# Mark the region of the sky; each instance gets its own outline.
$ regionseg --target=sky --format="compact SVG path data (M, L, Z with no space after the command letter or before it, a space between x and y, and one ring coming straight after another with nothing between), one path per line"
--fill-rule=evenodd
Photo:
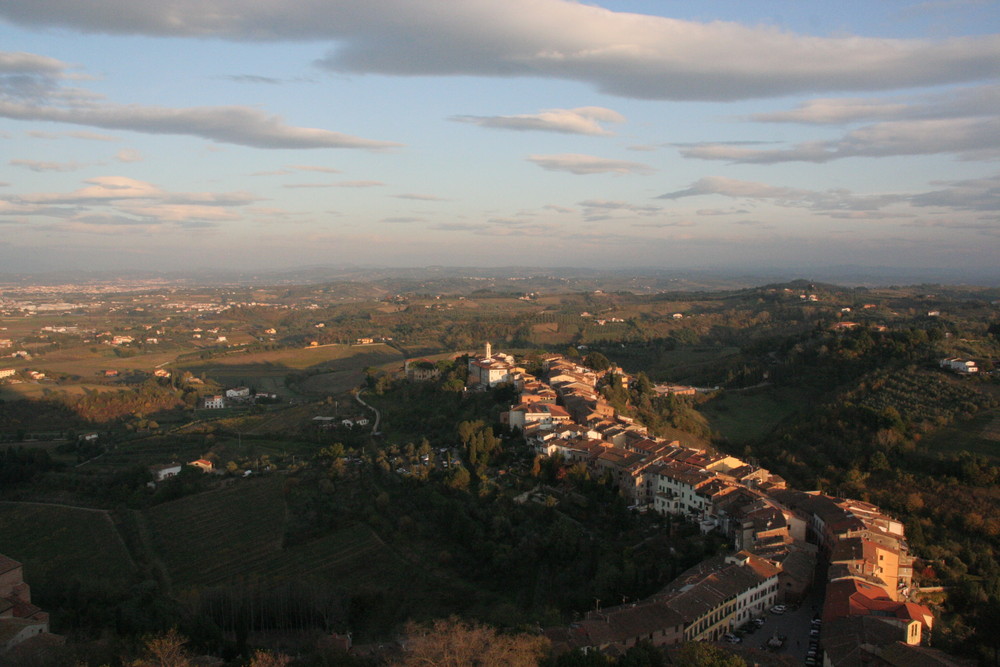
M996 274L1000 252L1000 3L974 0L804 2L629 0L103 0L3 0L0 4L0 271L270 269L303 266L567 266L682 269L860 266L969 270Z

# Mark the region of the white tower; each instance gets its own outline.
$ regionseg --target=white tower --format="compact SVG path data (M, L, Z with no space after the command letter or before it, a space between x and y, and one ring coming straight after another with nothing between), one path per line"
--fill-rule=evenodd
M492 348L490 343L486 341L485 346L485 358L488 359L492 358Z

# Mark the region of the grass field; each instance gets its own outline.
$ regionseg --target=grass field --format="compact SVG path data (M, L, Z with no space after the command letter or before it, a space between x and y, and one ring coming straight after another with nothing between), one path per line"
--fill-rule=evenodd
M1000 459L1000 410L996 409L985 412L970 420L958 422L939 430L923 439L919 447L933 453L957 453L963 450L992 458L995 462Z
M177 355L177 351L155 352L128 357L117 357L109 346L92 346L76 347L53 351L30 361L21 360L11 363L11 367L20 368L39 368L52 373L62 373L79 376L85 380L100 375L105 369L130 370L142 370L150 372L158 365L173 361ZM91 352L92 347L97 349L97 352Z
M358 385L362 381L364 368L393 362L402 363L402 354L387 345L376 344L363 346L334 345L250 353L244 352L206 360L194 360L178 363L175 368L189 371L196 375L202 374L225 386L252 386L261 391L287 393L285 378L290 374L308 371L313 374L296 385L301 392L322 394L339 393Z
M348 587L384 585L389 572L406 572L404 567L367 526L356 524L303 544L284 549L285 506L282 495L282 478L240 480L232 487L182 499L152 508L146 514L154 539L154 548L165 563L175 591L238 581L267 581L278 582L312 576L333 579Z
M0 543L4 554L24 564L26 578L31 585L43 587L49 582L54 583L75 580L122 580L135 571L135 566L107 512L43 504L0 502Z
M803 397L793 392L770 389L763 389L746 392L724 392L714 399L700 406L699 410L708 420L712 429L732 442L741 442L759 438L766 435L781 421L795 412L801 404Z
M63 385L51 383L23 382L21 383L0 385L0 399L12 400L25 399L37 400L45 398L53 393L63 393L70 396L81 396L89 392L122 391L124 387L110 385L92 384L75 384Z
M127 441L116 444L114 448L92 462L85 464L90 468L124 468L137 465L147 466L175 461L188 462L204 456L206 447L199 438L161 437L156 436L134 441Z

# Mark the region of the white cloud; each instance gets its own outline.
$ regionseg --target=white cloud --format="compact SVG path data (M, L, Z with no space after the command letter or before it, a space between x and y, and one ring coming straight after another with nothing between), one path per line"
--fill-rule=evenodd
M56 59L36 54L23 52L0 52L0 74L38 74L52 76L59 76L68 68L67 64Z
M766 25L748 26L726 21L698 22L620 12L567 0L465 0L443 6L438 0L382 0L377 2L290 0L281 3L238 0L175 0L169 3L137 2L123 3L119 0L5 0L0 6L0 15L13 22L33 26L58 26L89 32L265 41L334 40L338 45L318 64L332 71L397 75L451 75L528 76L565 79L588 83L607 93L645 99L730 100L836 90L886 90L993 78L1000 60L1000 37L993 35L948 39L886 39L850 35L823 37L796 34Z
M621 123L625 122L624 116L610 109L599 107L582 107L574 109L550 109L534 114L507 116L455 116L451 120L475 124L483 127L524 131L535 130L571 134L594 135L613 135L600 122Z
M236 144L260 148L334 148L381 149L397 147L397 143L371 140L322 129L290 126L279 116L267 114L257 109L240 106L174 108L136 105L123 105L106 102L97 95L81 89L64 87L59 82L68 66L56 60L32 54L0 52L0 72L10 72L5 76L0 76L0 117L16 120L57 122L153 134L172 134L197 136L218 142Z
M25 159L13 159L8 162L12 166L22 167L37 172L67 172L76 171L88 165L75 162L68 162L64 163L58 162L29 160Z
M605 220L623 217L658 215L662 210L662 206L638 205L623 201L603 200L586 200L578 203L583 209L583 216L585 220L592 221Z
M944 185L944 188L916 195L910 200L913 205L923 207L929 206L938 207L945 207L962 210L995 211L1000 211L1000 174L985 178L935 183L932 185Z
M33 130L25 132L28 137L39 139L56 139L64 136L67 137L88 140L111 142L119 141L120 139L113 136L84 131L76 131L61 133L56 133ZM0 91L2 91L2 86L0 86Z
M928 95L893 98L825 98L809 100L792 110L755 114L749 118L757 122L826 125L866 122L871 123L850 131L838 140L803 142L790 147L761 149L754 146L754 142L727 142L680 145L682 156L701 159L724 160L736 163L767 164L795 161L822 163L849 157L878 157L906 155L954 154L963 159L993 159L1000 156L1000 85L990 84Z
M656 171L651 166L639 163L580 154L556 154L554 155L530 155L527 160L534 163L547 170L554 171L564 171L579 175L585 175L603 173L632 174L648 174Z
M808 209L823 214L830 215L845 211L875 211L893 204L907 201L907 196L894 194L872 195L857 195L844 190L817 191L784 187L720 177L707 177L698 180L688 188L660 195L658 199L669 199L674 200L693 196L720 195L734 198L756 200L766 200L780 206Z
M119 151L115 155L115 159L121 162L125 162L126 163L142 161L144 159L138 150L126 148Z
M317 188L329 188L333 187L344 188L365 188L386 186L385 182L370 180L360 180L356 181L347 181L328 183L314 183L286 184L282 186L285 188L294 189Z
M336 174L342 172L339 170L331 167L308 165L289 165L290 170L291 169L302 171L310 171L315 172Z
M1000 116L985 118L956 118L891 121L873 124L851 131L839 140L806 142L782 149L756 149L730 144L704 144L682 149L681 154L686 157L713 160L724 160L736 163L767 164L795 161L822 163L849 157L882 157L908 155L955 154L964 159L972 160L993 159L1000 156Z
M430 194L414 193L405 193L392 196L396 198L420 201L450 201L450 200Z
M103 176L84 180L84 187L68 193L31 193L0 197L0 214L34 215L51 217L60 220L44 228L54 231L86 231L92 233L108 233L111 228L126 225L143 226L148 229L158 225L178 225L186 228L211 226L218 222L242 219L241 208L261 200L248 192L168 192L151 183L120 176Z

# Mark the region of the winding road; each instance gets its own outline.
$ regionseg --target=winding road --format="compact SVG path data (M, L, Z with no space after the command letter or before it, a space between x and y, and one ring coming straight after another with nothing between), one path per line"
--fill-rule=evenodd
M374 424L371 433L373 437L378 435L381 416L378 410L364 401L361 396L364 390L362 389L355 393L356 400L364 407L374 412L375 416Z

